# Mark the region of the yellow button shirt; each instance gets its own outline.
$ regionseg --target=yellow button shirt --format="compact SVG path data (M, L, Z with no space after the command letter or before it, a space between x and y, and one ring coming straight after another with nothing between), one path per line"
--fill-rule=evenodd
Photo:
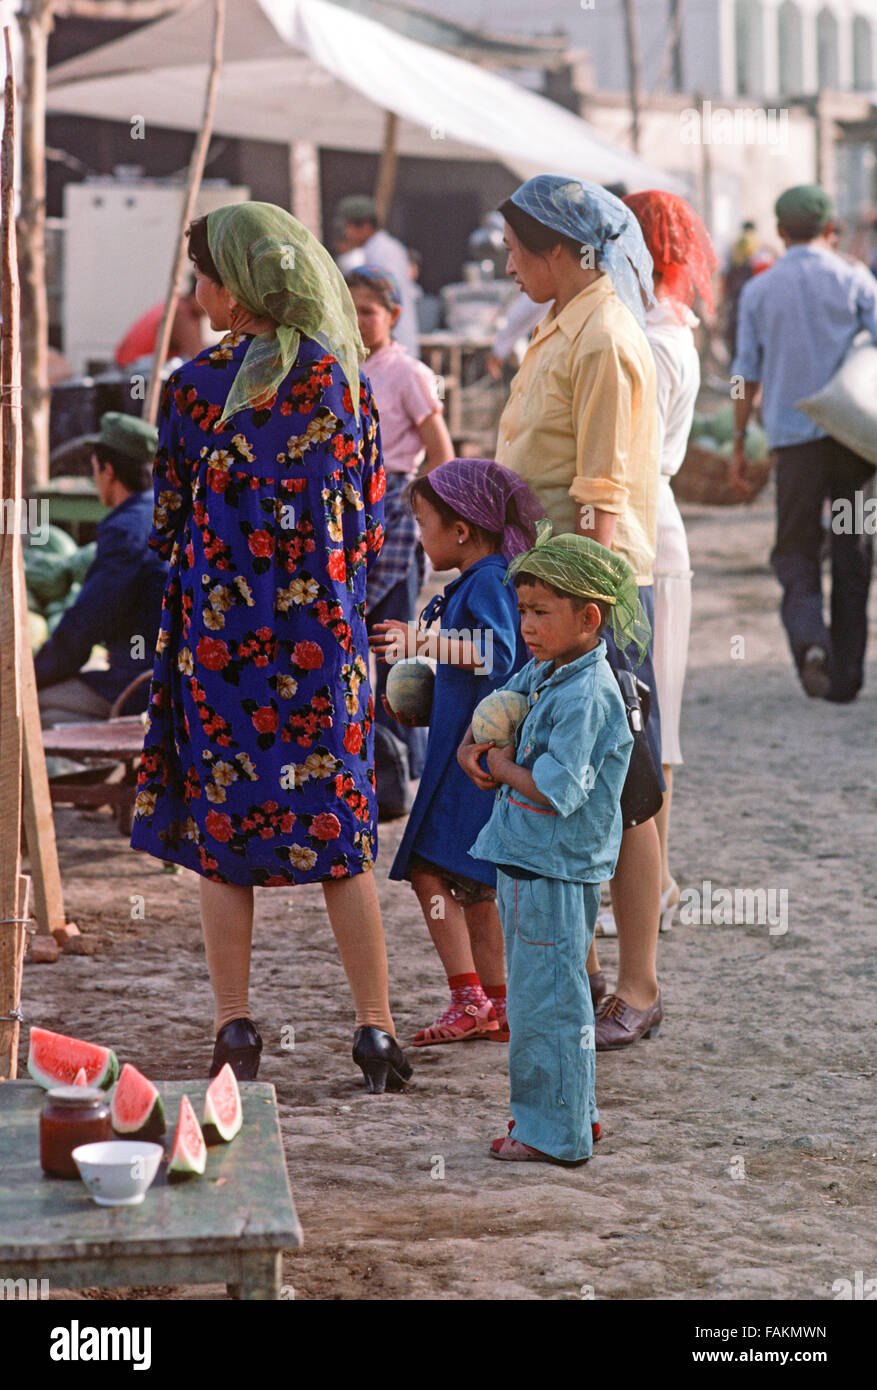
M575 532L580 506L587 504L618 516L612 548L630 563L641 586L653 583L659 467L655 368L648 341L631 313L616 296L608 276L603 274L555 315L553 307L539 323L510 389L510 397L499 423L496 460L523 478L539 499L554 524L554 533Z

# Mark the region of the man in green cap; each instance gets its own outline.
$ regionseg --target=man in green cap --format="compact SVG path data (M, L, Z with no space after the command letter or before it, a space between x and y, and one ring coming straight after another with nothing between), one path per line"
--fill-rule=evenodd
M52 636L38 652L35 662L41 720L46 727L56 723L107 719L114 699L142 672L152 668L168 565L147 547L153 517L152 464L157 447L157 430L136 417L117 413L103 414L99 434L90 437L93 475L101 502L112 509L97 526L96 553L75 603L66 611ZM95 645L104 645L109 655L109 669L81 671ZM145 681L126 706L126 714L146 709L148 685Z
M380 227L375 200L366 194L354 194L341 199L335 208L335 220L339 230L343 248L336 257L339 267L345 275L362 266L382 269L391 273L399 287L402 311L393 331L393 338L403 345L415 361L420 355L415 299L408 252L404 244Z
M802 685L809 696L844 704L854 699L862 685L867 635L867 606L872 564L873 536L830 532L832 574L831 627L824 622L821 579L822 515L825 501L848 500L854 515L864 515L874 487L874 466L819 429L795 404L821 390L836 373L857 335L864 329L877 341L877 282L863 265L850 264L830 249L833 209L829 196L819 185L802 185L786 190L775 204L779 233L788 250L775 265L747 283L740 296L737 347L731 377L743 382L742 396L736 392L735 435L730 478L742 496L748 495L744 432L761 384L763 423L776 458L777 532L771 562L783 590L782 617Z

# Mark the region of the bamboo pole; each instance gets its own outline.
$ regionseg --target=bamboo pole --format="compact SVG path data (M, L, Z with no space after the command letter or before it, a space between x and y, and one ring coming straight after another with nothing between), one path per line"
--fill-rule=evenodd
M384 137L378 173L375 196L376 211L379 225L385 225L388 219L394 193L397 168L398 115L394 112L387 110L385 114Z
M45 241L46 184L45 179L45 125L47 56L48 36L53 24L53 0L27 0L18 16L23 43L23 60L21 116L21 202L18 223L18 248L21 302L21 338L23 489L26 496L49 482L49 445L48 304L46 286Z
M9 26L3 30L7 69L4 92L4 127L0 157L0 216L3 220L0 247L0 274L3 322L0 336L0 422L2 426L0 489L2 524L0 531L0 1077L16 1077L21 985L25 940L24 919L28 904L21 873L22 755L22 712L19 631L23 598L21 575L21 475L22 453L19 349L18 344L20 310L14 210L14 187L16 132L15 74Z
M149 385L143 413L145 420L152 424L156 422L161 389L161 375L168 348L186 253L186 229L191 219L200 185L212 130L218 82L222 61L225 13L225 0L215 0L214 24L211 63L206 90L202 122L191 157L177 241L166 303L156 342Z

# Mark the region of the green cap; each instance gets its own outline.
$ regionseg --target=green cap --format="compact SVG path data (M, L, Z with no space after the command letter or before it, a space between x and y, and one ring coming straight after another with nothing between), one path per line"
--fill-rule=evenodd
M348 196L340 200L335 210L336 216L346 222L352 222L377 221L377 210L375 200L367 195L360 194Z
M138 462L151 463L155 457L158 446L158 430L138 417L118 412L106 412L100 418L100 432L86 437L91 444L102 444Z
M831 198L821 186L815 184L795 186L784 191L776 201L775 212L779 224L789 232L801 231L816 236L832 218L834 210Z

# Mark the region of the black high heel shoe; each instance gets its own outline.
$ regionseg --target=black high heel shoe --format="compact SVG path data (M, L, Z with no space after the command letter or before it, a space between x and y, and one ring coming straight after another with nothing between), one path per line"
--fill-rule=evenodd
M249 1018L240 1018L231 1021L220 1030L216 1037L212 1065L209 1074L210 1078L215 1077L227 1061L230 1065L238 1081L256 1080L263 1043L255 1023Z
M368 1093L379 1094L385 1091L401 1091L414 1072L406 1056L393 1037L387 1032L376 1027L364 1026L356 1030L352 1051L353 1059L363 1072Z

